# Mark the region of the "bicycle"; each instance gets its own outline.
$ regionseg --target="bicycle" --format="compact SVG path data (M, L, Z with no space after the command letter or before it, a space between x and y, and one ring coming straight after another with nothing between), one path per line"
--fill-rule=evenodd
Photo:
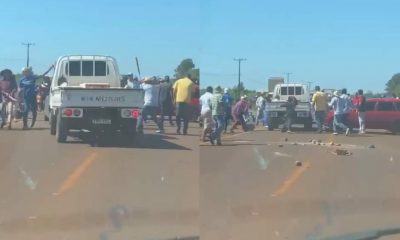
M8 124L8 130L11 130L12 128L12 122L15 118L15 105L18 100L13 96L13 92L9 93L5 92L1 92L1 96L3 99L3 101L1 105L1 114L2 122L0 126L0 128L4 128L5 125Z

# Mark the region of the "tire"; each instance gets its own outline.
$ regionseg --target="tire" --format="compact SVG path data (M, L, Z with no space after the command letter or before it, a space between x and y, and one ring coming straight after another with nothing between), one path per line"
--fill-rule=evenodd
M57 142L61 143L65 143L67 139L68 130L65 125L65 123L61 117L61 113L60 111L57 115L56 130L56 136Z
M307 121L304 125L304 130L309 130L307 131L312 130L312 122L313 124L312 120Z
M271 119L269 117L268 124L268 129L269 131L273 131L274 129L278 127L277 120Z
M50 120L49 118L50 124L50 134L52 135L56 135L56 126L57 128L56 122L57 124L56 116L53 112L52 110L50 113ZM57 110L56 113L57 115Z
M44 116L44 121L49 121L49 117L45 115Z
M397 122L393 123L393 125L390 131L394 134L396 134L394 135L400 134L400 121L395 121Z

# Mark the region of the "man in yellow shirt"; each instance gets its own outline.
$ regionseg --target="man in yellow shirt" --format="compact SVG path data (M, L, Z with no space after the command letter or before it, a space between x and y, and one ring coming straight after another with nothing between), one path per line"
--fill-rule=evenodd
M177 130L177 134L181 134L181 120L183 120L183 135L187 135L189 120L191 111L190 104L192 99L192 95L194 90L194 84L189 74L188 76L180 79L175 82L173 86L174 101L176 105L176 116Z
M318 128L318 132L321 133L323 132L323 126L325 119L327 108L327 100L326 95L322 92L321 91L319 86L316 86L315 88L315 92L312 98L312 106L314 107L315 113L315 119L317 123Z

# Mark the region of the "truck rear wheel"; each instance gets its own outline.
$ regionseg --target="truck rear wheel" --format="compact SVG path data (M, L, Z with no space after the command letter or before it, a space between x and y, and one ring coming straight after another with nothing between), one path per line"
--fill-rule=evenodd
M56 135L56 126L57 128L56 124L57 120L56 119L56 115L52 112L54 111L50 111L50 134L52 135Z
M278 127L278 120L277 120L270 118L268 121L268 129L269 131L273 131L274 129Z
M67 138L68 129L66 128L65 123L61 117L61 113L60 111L57 115L56 130L56 136L57 142L62 143L66 142Z

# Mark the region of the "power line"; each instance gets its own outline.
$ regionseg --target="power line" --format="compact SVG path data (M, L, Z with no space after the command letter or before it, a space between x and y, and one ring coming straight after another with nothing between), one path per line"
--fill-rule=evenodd
M233 58L235 59L233 60L238 62L238 97L242 96L241 95L241 63L242 61L246 61L248 59L242 58Z
M25 66L29 67L30 55L30 46L34 46L36 44L34 43L26 42L28 43L23 43L21 44L27 46L27 65Z

